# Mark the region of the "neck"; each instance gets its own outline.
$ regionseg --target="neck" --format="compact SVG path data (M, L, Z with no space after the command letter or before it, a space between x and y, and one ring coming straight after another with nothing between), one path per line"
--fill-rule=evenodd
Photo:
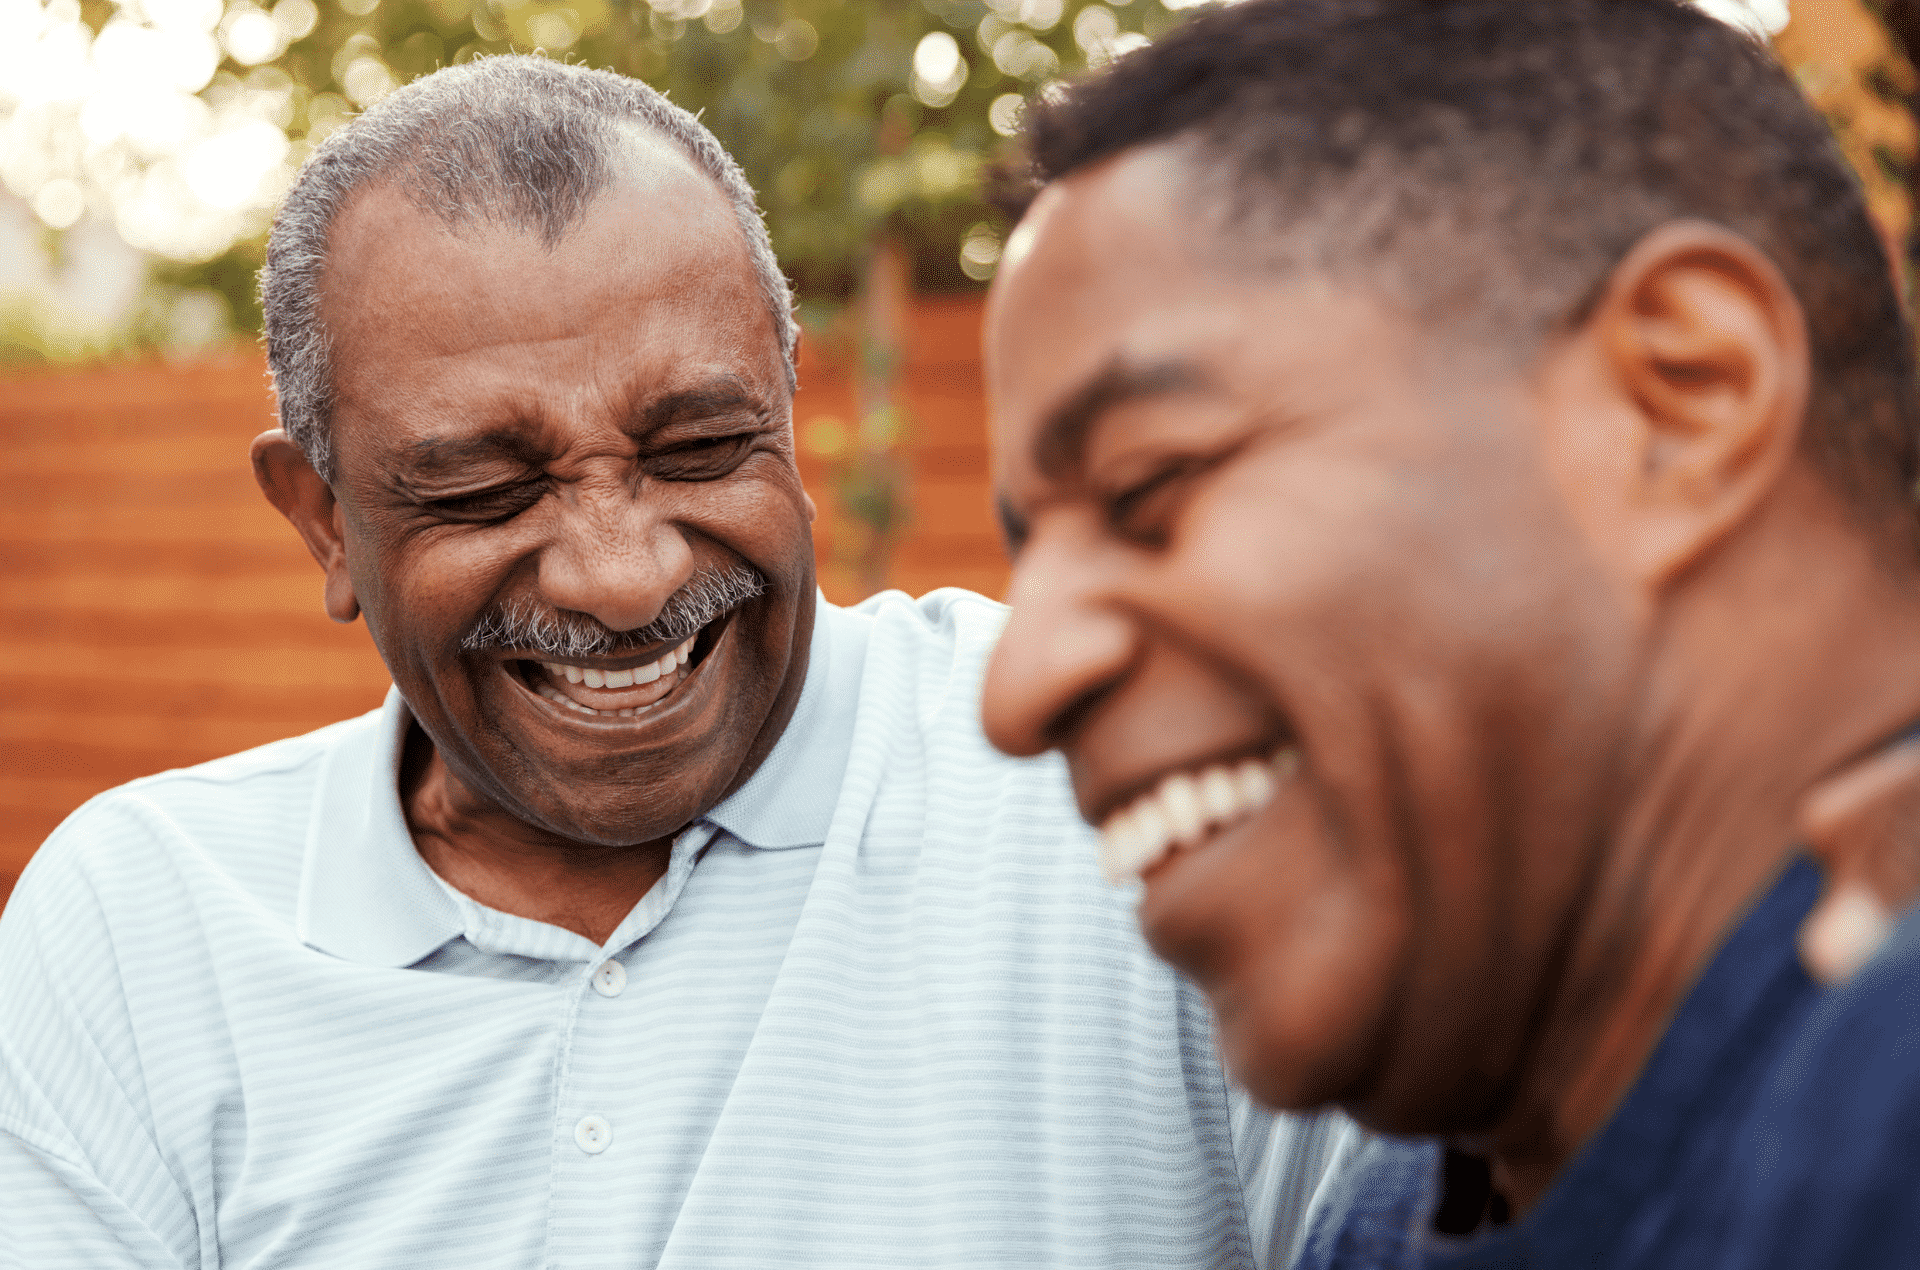
M1920 716L1920 586L1910 567L1892 567L1853 531L1828 517L1824 522L1757 527L1700 564L1662 607L1629 778L1631 794L1601 853L1565 966L1546 988L1550 1003L1514 1100L1488 1140L1496 1182L1517 1210L1532 1206L1628 1093L1682 1001L1714 953L1799 847L1793 827L1800 802Z
M417 851L432 870L461 892L496 910L562 927L602 945L666 871L671 851L671 837L632 846L609 847L576 842L532 827L472 793L445 764L418 725L409 728L401 782L402 805Z

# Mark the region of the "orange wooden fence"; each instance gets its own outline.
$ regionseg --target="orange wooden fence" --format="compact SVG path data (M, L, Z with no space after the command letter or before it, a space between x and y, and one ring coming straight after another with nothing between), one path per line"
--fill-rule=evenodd
M191 365L144 362L0 381L0 778L0 904L31 853L65 815L91 795L127 780L306 731L377 706L388 678L362 626L337 627L321 611L320 574L289 527L261 498L246 464L247 442L272 421L260 356L247 350ZM954 584L999 595L1006 575L989 510L978 344L979 300L966 297L918 300L912 314L902 394L913 424L903 448L913 484L912 521L893 559L890 583L915 593ZM855 417L848 373L804 349L798 424L823 416ZM833 501L821 463L808 454L802 470L824 514L818 543L828 595L849 602L847 569L832 567Z

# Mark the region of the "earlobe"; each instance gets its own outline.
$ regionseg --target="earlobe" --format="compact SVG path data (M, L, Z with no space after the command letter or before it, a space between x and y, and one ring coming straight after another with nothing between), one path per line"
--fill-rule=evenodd
M328 615L341 624L355 620L360 610L346 559L344 514L333 492L283 430L275 428L259 435L252 443L250 455L256 479L268 500L290 521L325 574L324 600Z
M1799 805L1797 828L1826 873L1827 890L1800 930L1801 959L1813 976L1825 984L1843 981L1864 965L1890 936L1901 915L1920 900L1920 742L1909 741L1884 750L1814 788Z
M1588 321L1638 424L1638 452L1629 499L1638 521L1636 573L1657 586L1679 573L1738 525L1774 488L1798 445L1810 385L1810 359L1803 310L1776 265L1752 243L1722 226L1701 222L1675 222L1643 237L1614 270L1606 293Z

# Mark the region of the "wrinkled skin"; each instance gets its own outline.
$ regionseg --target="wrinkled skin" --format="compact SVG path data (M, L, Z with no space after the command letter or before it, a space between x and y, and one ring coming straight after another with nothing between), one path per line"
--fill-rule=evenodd
M668 146L634 134L619 156L615 185L551 248L536 233L482 222L453 232L388 185L361 191L336 221L323 286L323 318L334 342L336 478L329 490L277 432L255 443L261 481L327 571L327 608L340 621L360 612L421 729L408 758L406 809L422 854L458 885L504 906L602 937L659 874L671 835L740 785L769 751L791 713L804 677L813 608L811 513L794 461L789 396L779 349L731 209L713 184ZM768 590L704 633L687 677L664 701L630 718L584 716L556 705L530 688L525 649L462 652L462 640L494 609L514 602L548 613L583 615L616 632L643 627L699 569L744 564L760 571Z

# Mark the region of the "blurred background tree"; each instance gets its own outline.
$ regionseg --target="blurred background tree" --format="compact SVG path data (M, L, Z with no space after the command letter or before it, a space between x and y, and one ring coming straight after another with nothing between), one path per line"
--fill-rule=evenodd
M416 76L488 53L531 50L640 77L701 116L740 161L761 197L781 260L806 301L849 299L879 237L899 243L919 291L977 286L993 263L998 230L979 193L981 167L1015 129L1025 95L1159 33L1177 19L1162 0L1067 4L1067 0L662 0L650 4L577 0L280 0L269 8L238 0L0 0L0 175L52 231L64 231L90 214L115 224L126 242L174 263L167 280L217 292L239 330L258 329L248 274L257 260L267 212L309 150L354 113Z
M1910 281L1916 246L1912 186L1917 137L1915 53L1920 51L1920 4L1907 0L1794 0L1790 21L1774 38L1775 51L1815 106L1825 115L1841 147L1862 180L1870 208L1904 277Z

